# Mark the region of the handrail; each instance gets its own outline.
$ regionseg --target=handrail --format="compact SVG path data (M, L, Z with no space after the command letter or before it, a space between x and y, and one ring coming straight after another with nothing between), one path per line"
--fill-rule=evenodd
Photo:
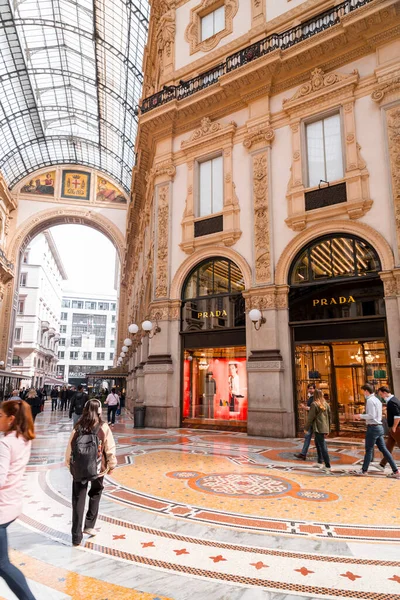
M285 50L326 30L338 24L344 16L361 7L371 2L373 0L344 0L343 2L282 33L275 33L227 57L225 61L217 65L208 71L197 76L187 81L182 81L176 86L166 86L158 92L143 100L140 110L143 114L175 99L179 101L198 92L218 82L220 77L237 69L244 65L270 53L276 50Z

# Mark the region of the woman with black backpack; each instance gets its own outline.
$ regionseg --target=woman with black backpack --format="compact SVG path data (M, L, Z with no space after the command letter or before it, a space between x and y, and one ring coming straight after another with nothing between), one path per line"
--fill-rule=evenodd
M95 526L98 514L100 500L104 486L103 481L105 473L111 473L117 464L115 449L115 442L111 430L108 425L102 421L101 415L102 411L101 404L97 399L87 400L84 407L82 416L73 429L69 440L66 455L66 464L70 471L73 478L72 495L72 542L74 546L80 545L84 533L92 536L96 535ZM83 519L87 490L90 481L89 502L88 510L86 514L84 528L82 533Z

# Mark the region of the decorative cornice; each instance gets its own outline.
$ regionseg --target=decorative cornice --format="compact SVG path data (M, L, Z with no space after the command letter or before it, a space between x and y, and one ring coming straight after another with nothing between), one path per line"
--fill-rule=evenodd
M275 135L274 130L270 127L259 127L248 130L248 134L244 138L243 144L249 151L253 145L264 147L270 145L274 139Z
M381 84L376 87L375 88L371 95L372 101L379 103L383 100L388 93L398 90L400 90L400 76L397 76L384 83Z
M161 163L154 165L146 175L146 182L152 181L158 177L165 175L173 182L176 173L176 169L172 161L166 161Z
M204 117L201 121L201 126L193 131L189 139L181 142L181 147L183 150L187 150L200 144L208 142L216 137L234 134L237 128L236 122L232 121L225 125L217 122L213 122L209 117Z
M333 73L325 74L321 68L316 68L311 73L311 77L309 81L302 85L290 99L284 99L282 103L284 109L289 110L296 107L303 102L307 102L322 94L327 94L340 88L344 85L350 85L355 86L359 79L359 74L357 68L350 74Z

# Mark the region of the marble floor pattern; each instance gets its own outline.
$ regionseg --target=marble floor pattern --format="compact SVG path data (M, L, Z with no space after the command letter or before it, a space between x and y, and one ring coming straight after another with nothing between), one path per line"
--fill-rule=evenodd
M334 476L325 475L313 465L314 449L306 462L298 462L292 455L301 448L302 440L251 438L242 433L193 430L134 429L129 414L120 418L114 429L117 445L118 467L106 481L95 538L86 537L79 548L71 547L71 478L62 461L72 424L64 414L47 410L36 420L37 435L27 473L23 515L9 529L12 560L25 572L37 600L89 599L94 600L269 600L353 598L400 600L400 482L388 479L372 465L369 478L356 478L348 472L360 468L363 451L362 440L329 439ZM14 596L0 579L0 599L12 600Z

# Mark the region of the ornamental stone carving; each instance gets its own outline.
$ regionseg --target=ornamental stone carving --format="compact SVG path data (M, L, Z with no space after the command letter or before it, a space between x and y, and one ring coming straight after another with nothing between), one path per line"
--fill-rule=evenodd
M190 54L200 51L206 52L211 50L216 47L222 38L233 32L233 19L237 13L239 5L239 0L224 0L223 3L220 0L202 0L202 2L192 9L190 15L190 23L186 29L185 34L185 39L190 45ZM201 41L201 18L214 10L221 7L221 3L225 9L225 25L224 29L213 35L205 40Z
M217 122L212 122L209 117L204 117L201 121L201 126L197 129L194 130L190 138L190 141L195 141L207 135L212 134L218 132L221 128L221 124ZM184 147L185 142L182 142L182 147Z
M312 71L310 80L301 86L291 99L283 99L283 107L289 103L291 103L315 93L340 83L345 82L355 76L358 78L358 72L355 68L351 74L330 73L326 75L321 68L317 68Z
M391 79L390 81L383 83L375 88L371 95L372 100L378 103L382 101L386 95L392 92L400 89L400 75Z
M400 249L400 106L398 105L387 111L387 124L388 132L389 154L391 170L392 185L395 214L396 231L398 248Z
M265 146L265 145L269 144L274 140L275 134L274 130L270 127L264 128L260 127L255 130L250 132L246 136L244 140L243 144L249 151L253 145L261 143Z
M270 264L270 245L269 222L268 191L268 155L266 151L253 156L253 197L254 219L255 270L255 275L256 283L266 282L270 280L271 273Z
M157 257L156 280L156 285L155 296L158 298L167 297L168 291L168 257L169 235L169 185L165 185L158 190L157 228L158 235L157 238Z

